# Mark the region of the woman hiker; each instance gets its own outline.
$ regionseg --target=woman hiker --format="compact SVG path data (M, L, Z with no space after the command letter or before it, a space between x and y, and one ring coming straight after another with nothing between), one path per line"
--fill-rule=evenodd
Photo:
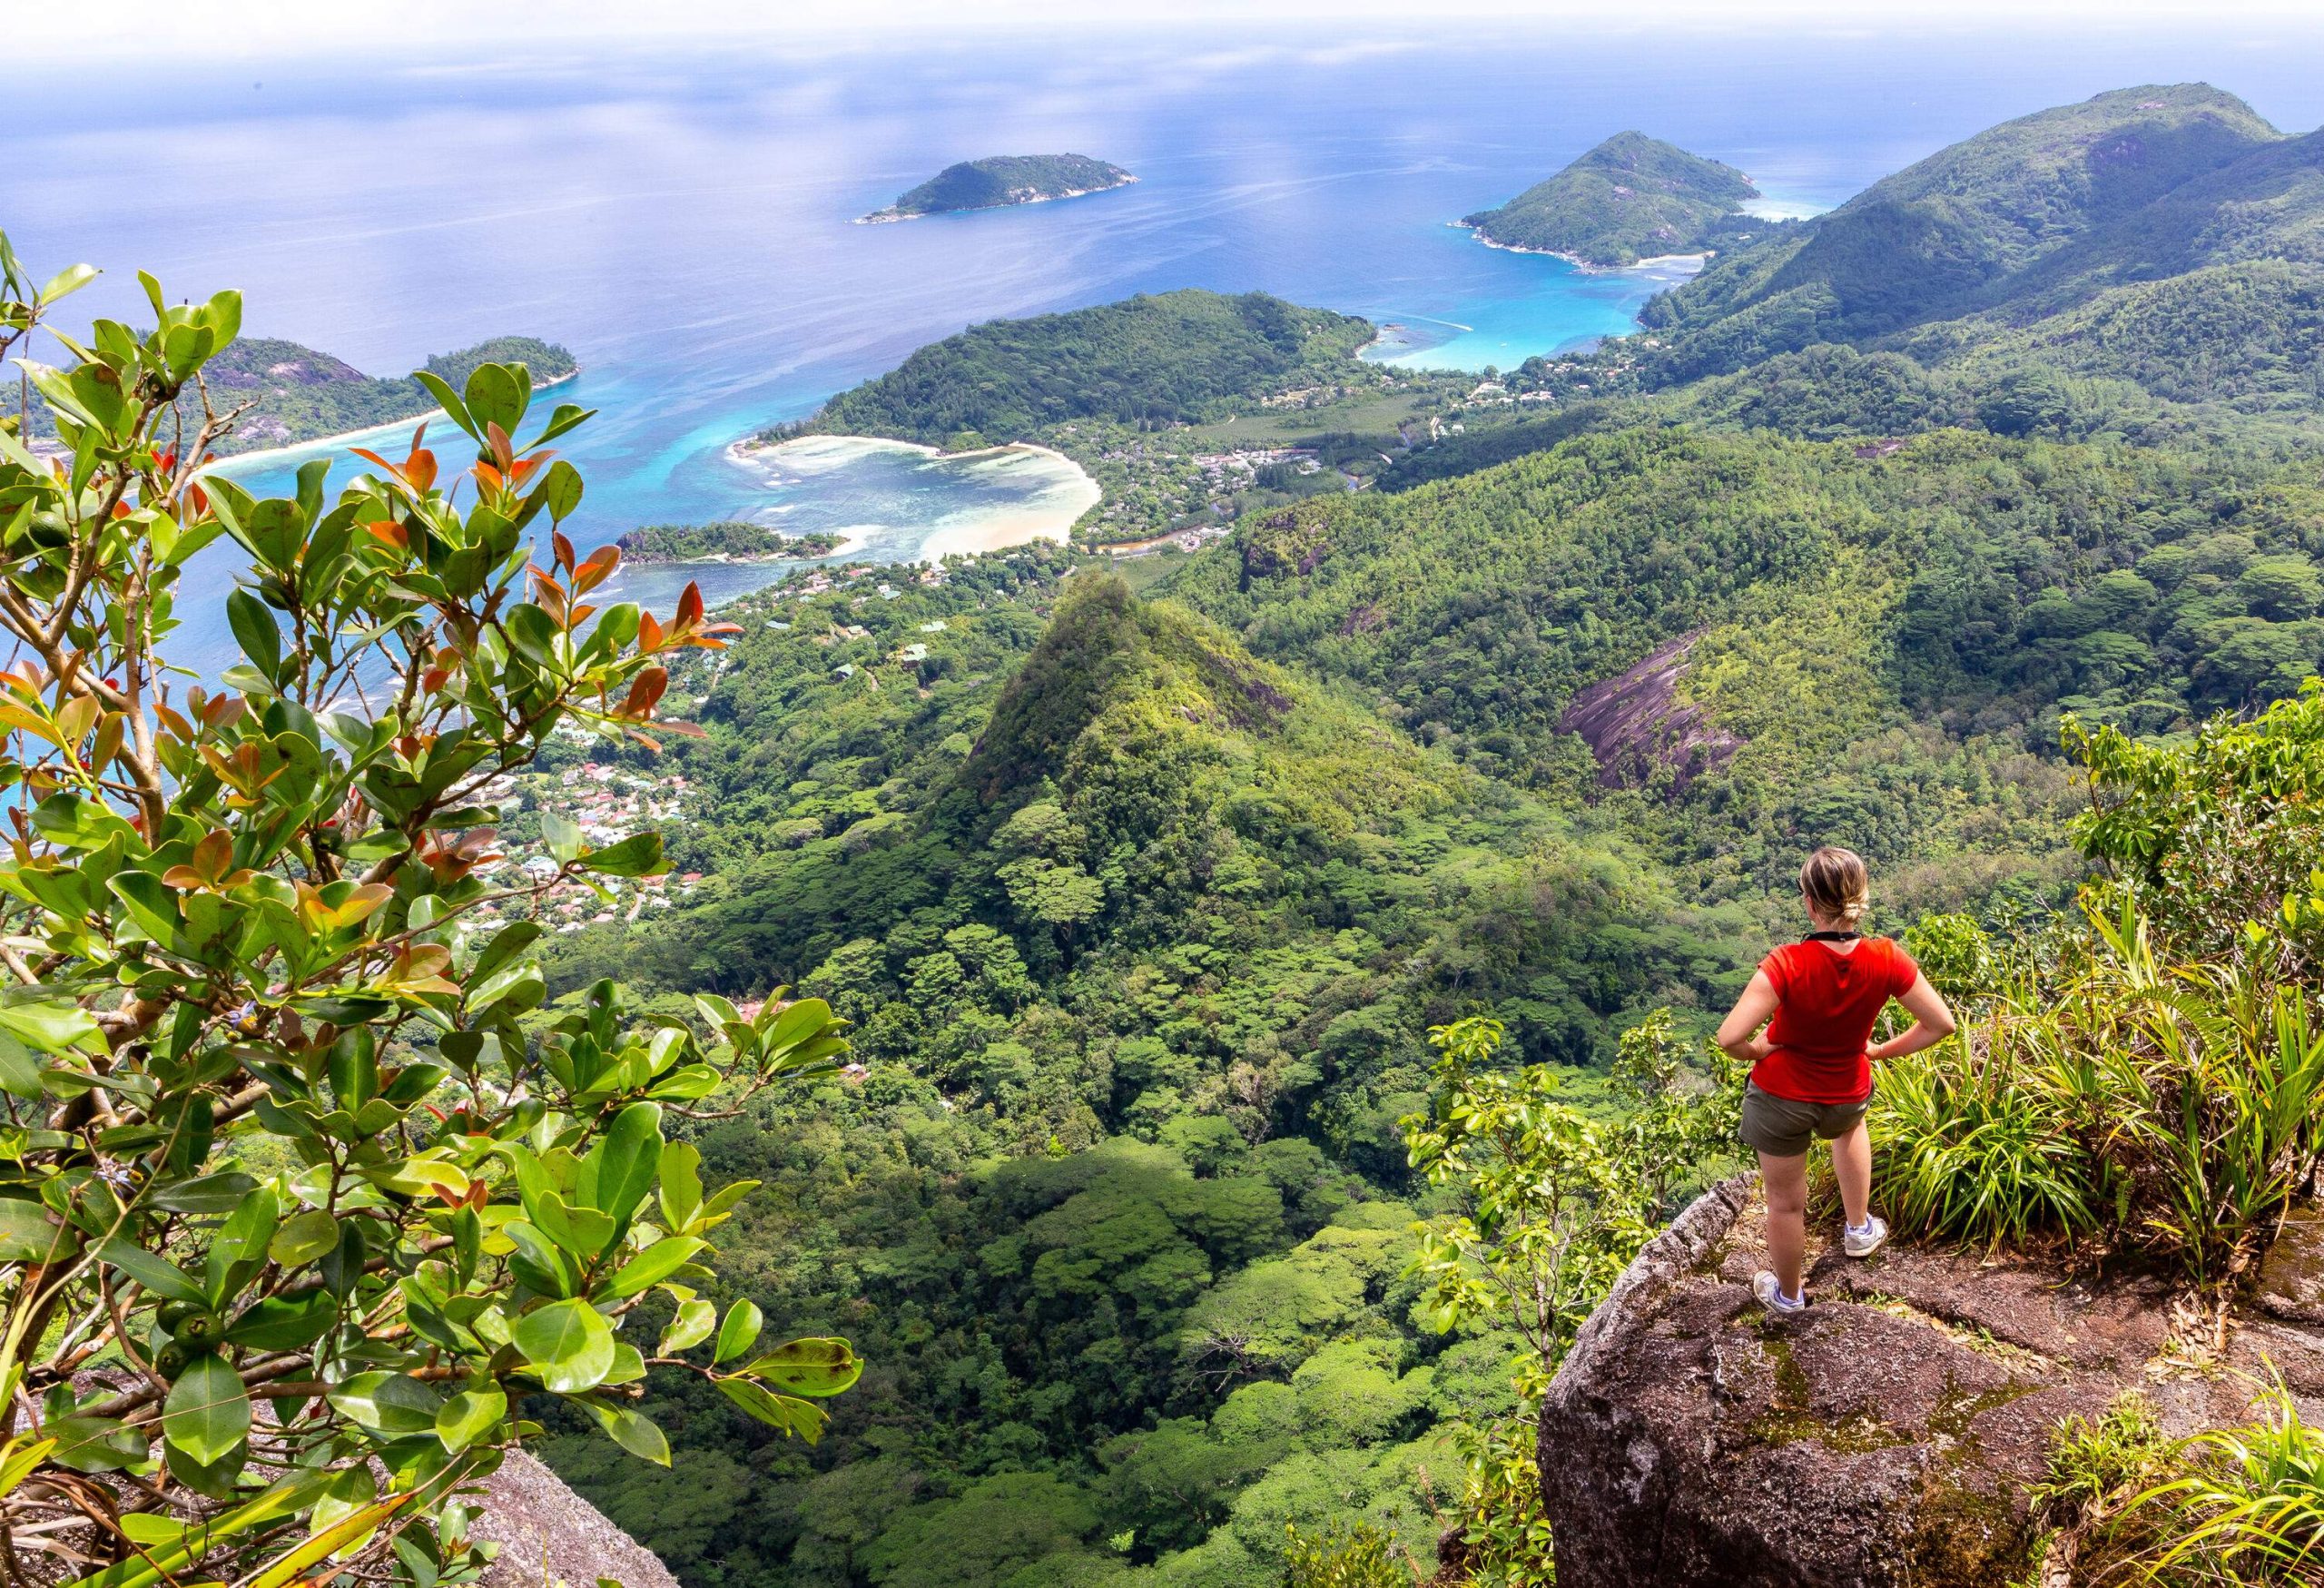
M1846 1218L1843 1245L1848 1258L1867 1258L1886 1241L1888 1228L1868 1208L1872 1156L1865 1113L1875 1087L1869 1063L1928 1049L1956 1029L1952 1013L1905 949L1887 937L1866 937L1858 930L1868 902L1868 876L1862 858L1845 848L1822 847L1809 856L1799 873L1802 902L1813 928L1803 941L1778 948L1765 959L1717 1033L1717 1041L1730 1056L1754 1063L1742 1104L1740 1136L1758 1155L1767 1207L1766 1240L1773 1268L1757 1273L1753 1291L1770 1315L1794 1314L1807 1307L1802 1284L1806 1237L1807 1157L1813 1137L1827 1140ZM1900 1035L1866 1047L1878 1015L1894 997L1915 1019Z

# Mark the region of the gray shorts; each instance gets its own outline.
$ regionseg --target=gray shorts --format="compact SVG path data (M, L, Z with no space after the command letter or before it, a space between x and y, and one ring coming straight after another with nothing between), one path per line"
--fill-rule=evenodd
M1748 1082L1741 1110L1740 1137L1747 1145L1771 1157L1788 1158L1806 1155L1813 1139L1834 1139L1852 1129L1864 1117L1871 1097L1848 1104L1821 1104L1784 1099L1764 1091L1754 1082Z

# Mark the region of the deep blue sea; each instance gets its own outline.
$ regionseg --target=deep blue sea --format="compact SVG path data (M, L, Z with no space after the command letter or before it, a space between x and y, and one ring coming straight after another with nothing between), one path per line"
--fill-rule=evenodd
M304 61L109 76L103 95L54 68L12 73L10 155L0 181L0 223L36 271L84 259L109 271L73 309L133 316L138 268L154 271L174 297L241 287L249 333L299 340L382 374L497 332L532 333L572 347L586 372L559 393L602 410L566 449L589 481L575 538L594 545L635 525L787 511L795 528L874 524L873 550L909 556L931 526L1000 487L897 462L769 486L723 449L968 324L1183 286L1264 291L1406 326L1405 352L1475 369L1622 331L1657 282L1486 248L1447 222L1512 195L1610 133L1632 126L1747 169L1777 203L1812 212L1958 137L2008 116L2127 84L2204 78L2235 91L2287 130L2324 122L2323 35L2216 30L2191 36L1848 35L1493 32L1472 21L1443 33L1377 37L1211 28L1198 36L1076 34L786 52L773 44L475 59ZM1071 201L880 227L850 222L950 162L988 153L1068 151L1120 162L1142 178L1134 187ZM187 659L207 671L225 659L222 625L192 609ZM233 570L221 563L187 596L190 608L218 598ZM657 600L660 574L638 570L628 595ZM254 485L281 488L281 468L255 469Z

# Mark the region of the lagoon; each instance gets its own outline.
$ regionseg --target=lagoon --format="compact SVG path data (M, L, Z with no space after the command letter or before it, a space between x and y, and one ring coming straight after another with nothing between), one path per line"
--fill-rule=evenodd
M1750 172L1787 212L1830 206L1884 173L2002 118L2131 82L2202 76L2230 84L2284 126L2324 121L2324 86L2296 51L2240 51L2232 39L2092 36L2000 53L1872 29L1830 37L1492 29L1475 23L1399 35L1088 34L782 50L763 41L689 55L565 44L517 59L329 62L113 80L105 118L87 121L84 76L34 65L10 84L18 123L2 227L38 272L85 259L109 273L69 305L74 316L144 314L133 272L152 269L174 297L243 289L248 335L289 337L384 374L490 335L521 331L566 343L585 368L555 395L600 410L563 449L589 481L571 533L586 548L640 525L759 516L864 525L867 556L968 543L1062 483L1022 464L929 467L877 450L775 486L728 457L729 447L970 323L1187 286L1267 292L1403 327L1374 356L1481 370L1621 331L1662 280L1488 248L1447 222L1517 192L1612 132L1632 125ZM1132 169L1137 184L1081 199L864 228L852 221L951 161L1012 150L1077 149ZM194 638L224 655L216 606L234 570L219 567L182 604ZM254 489L286 489L290 469L280 459L237 467Z

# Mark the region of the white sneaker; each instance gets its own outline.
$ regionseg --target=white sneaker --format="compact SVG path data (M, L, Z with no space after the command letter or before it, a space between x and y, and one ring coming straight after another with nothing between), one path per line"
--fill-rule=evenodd
M1886 1241L1889 1232L1885 1221L1876 1216L1869 1216L1862 1227L1846 1227L1844 1233L1844 1250L1848 1258L1866 1258L1881 1248Z
M1803 1294L1797 1298L1786 1298L1781 1295L1777 1277L1772 1271L1761 1270L1755 1275L1752 1286L1754 1296L1771 1315L1791 1315L1805 1311L1808 1305Z

